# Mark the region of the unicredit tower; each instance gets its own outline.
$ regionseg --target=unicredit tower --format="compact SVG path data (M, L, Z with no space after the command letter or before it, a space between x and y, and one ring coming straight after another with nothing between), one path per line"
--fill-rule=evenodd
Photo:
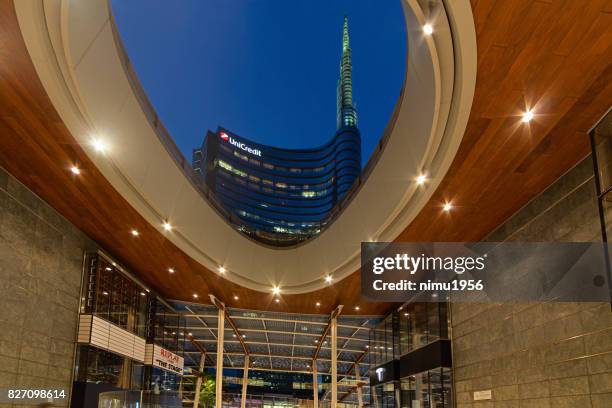
M285 149L259 144L238 135L224 128L218 128L216 132L208 132L200 149L195 149L193 155L193 169L200 176L213 203L232 225L245 234L263 243L278 246L294 245L319 233L339 209L336 205L345 197L361 173L361 140L352 88L352 60L349 39L348 18L345 17L343 26L342 53L337 93L337 130L333 138L325 145L310 149Z

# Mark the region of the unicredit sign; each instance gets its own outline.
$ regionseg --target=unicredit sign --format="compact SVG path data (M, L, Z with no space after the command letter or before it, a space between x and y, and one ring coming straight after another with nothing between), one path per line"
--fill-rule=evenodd
M225 141L238 148L249 153L257 156L261 156L261 150L252 148L247 145L244 143L238 141L233 138L223 131L219 133L219 137L224 141Z

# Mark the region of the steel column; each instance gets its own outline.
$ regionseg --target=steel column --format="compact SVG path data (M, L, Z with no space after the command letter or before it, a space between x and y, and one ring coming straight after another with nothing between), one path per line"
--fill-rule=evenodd
M337 408L337 318L335 315L331 320L331 368L332 374L331 397L331 408Z
M318 408L318 380L317 365L316 361L312 361L313 382L313 408Z
M216 408L222 408L222 391L223 369L223 357L225 316L224 310L220 308L218 312L217 346L216 369L216 387L215 394Z
M249 360L249 355L244 355L244 360L243 381L242 384L241 405L241 408L245 408L246 406L247 389L248 383Z
M363 400L362 387L360 384L361 379L360 376L360 371L359 364L355 364L355 374L356 378L357 390L358 408L362 408L363 406Z
M202 376L201 376L204 370L206 355L205 353L202 353L199 365L199 374L196 381L195 392L194 397L193 408L198 408L199 404L199 395L201 390L202 380Z

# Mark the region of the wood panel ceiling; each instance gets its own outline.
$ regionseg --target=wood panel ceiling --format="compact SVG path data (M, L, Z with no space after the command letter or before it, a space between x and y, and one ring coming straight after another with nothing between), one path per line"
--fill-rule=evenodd
M465 136L451 168L431 200L406 230L398 237L397 241L474 241L482 238L589 153L588 130L608 109L612 101L612 2L601 0L580 1L472 0L472 6L477 32L478 68L475 98ZM211 272L187 256L144 220L112 187L87 157L60 119L39 81L22 39L11 0L1 0L0 5L0 165L17 178L165 297L193 301L192 294L197 292L202 300L211 292L230 306L307 313L328 313L338 304L344 304L346 314L383 314L392 304L363 302L360 298L360 280L358 272L326 289L302 295L281 295L281 303L275 303L273 296L239 287ZM521 123L520 114L527 109L533 109L536 117L529 125ZM75 163L84 171L77 177L68 170ZM444 214L440 206L450 201L454 209ZM129 233L132 228L140 230L140 236L134 237ZM167 267L173 267L177 273L168 275Z

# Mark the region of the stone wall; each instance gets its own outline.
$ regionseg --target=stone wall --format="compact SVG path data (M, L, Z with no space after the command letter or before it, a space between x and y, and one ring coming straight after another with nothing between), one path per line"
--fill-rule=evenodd
M97 249L95 244L54 210L0 167L0 388L15 386L30 388L50 387L70 390L83 256L85 250ZM56 406L68 406L68 398Z
M612 309L609 303L534 303L452 304L452 327L456 408L607 408L612 407ZM561 178L508 220L487 238L488 241L601 241L601 235L596 198L592 164L590 156ZM473 391L492 390L492 401L473 401Z

